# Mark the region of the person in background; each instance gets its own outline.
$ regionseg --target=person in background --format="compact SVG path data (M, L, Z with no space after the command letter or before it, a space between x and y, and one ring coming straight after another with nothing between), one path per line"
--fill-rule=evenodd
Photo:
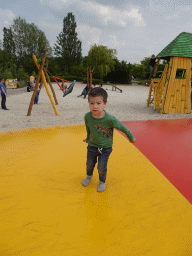
M4 78L0 78L0 88L2 101L1 102L1 108L4 110L10 110L6 108L6 102L7 92L6 88L4 84L5 80Z
M150 75L152 79L153 77L154 72L155 68L156 60L154 53L151 57L149 64L149 66L151 70L151 75Z
M86 87L87 89L85 94L84 95L84 100L88 94L89 90L89 85L90 87L89 83Z
M34 105L37 105L38 103L40 91L40 84L38 84L38 88L34 101ZM36 84L36 80L35 78L35 82Z
M34 90L35 84L35 78L32 76L30 76L30 82L31 90Z
M80 97L86 94L88 90L88 85L86 85L86 86L83 90L81 94L82 95L80 95L76 97Z

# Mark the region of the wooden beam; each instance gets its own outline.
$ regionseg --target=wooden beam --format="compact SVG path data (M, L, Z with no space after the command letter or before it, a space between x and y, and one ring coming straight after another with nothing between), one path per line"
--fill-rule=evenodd
M52 85L48 74L45 68L43 70L44 72L50 87L54 98L55 104L58 105L58 103L55 92Z
M89 87L89 68L87 66L87 84Z

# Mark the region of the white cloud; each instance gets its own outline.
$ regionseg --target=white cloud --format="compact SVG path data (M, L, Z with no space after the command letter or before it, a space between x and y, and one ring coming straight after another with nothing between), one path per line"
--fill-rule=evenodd
M81 20L81 23L89 24L90 25L89 21L96 24L101 27L105 26L105 27L113 25L121 28L125 28L131 21L135 27L142 27L146 25L141 13L139 13L139 9L133 8L129 11L125 10L121 10L113 7L89 1L70 0L41 0L41 3L49 5L53 10L56 15L60 14L63 15L66 9L73 10L73 13L77 12L76 16Z
M106 45L107 47L112 49L113 48L125 46L125 42L123 41L119 41L116 34L109 34L108 36L108 40L104 43L105 47Z
M12 11L8 10L4 10L0 8L0 20L4 19L5 18L6 18L12 21L15 17L14 13Z
M12 11L8 10L4 10L0 8L0 30L2 33L0 33L0 40L4 40L3 39L3 27L8 27L12 24L13 20L16 16L15 15Z
M63 29L63 25L61 21L56 19L54 15L48 14L45 15L45 16L41 18L41 19L38 23L34 23L38 26L38 28L45 32L46 36L50 43L50 44L52 48L55 42L56 44L56 38L62 30Z
M95 44L99 44L100 43L101 33L101 29L95 27L91 27L88 25L84 24L80 24L79 26L78 24L77 30L79 39L83 42L83 56L87 54L91 46L91 45Z
M78 0L41 0L41 3L49 5L52 9L52 13L55 17L60 23L62 26L62 19L66 16L68 12L73 12L77 25L77 29L78 37L82 42L82 52L83 56L87 55L91 45L96 44L102 44L112 49L115 48L123 57L123 51L127 51L126 47L127 41L131 34L135 33L139 34L146 25L146 22L143 17L140 11L140 7L136 7L128 5L124 10L116 8L112 6L101 4L94 1ZM55 40L51 40L55 43L56 37L62 30L61 26L58 32L58 28L54 29L52 23L55 24L55 20L52 22L44 20L45 21L40 23L37 25L46 28L50 23L50 29L47 28L47 36L52 30L52 39L54 34ZM53 20L51 16L49 20ZM50 42L52 46L54 44ZM121 48L124 49L122 52ZM57 29L57 33L55 32Z
M81 9L85 10L84 11L97 17L98 21L100 21L106 25L110 24L110 23L114 24L123 28L125 28L130 21L132 21L133 22L135 26L144 26L146 25L143 18L142 19L142 14L139 13L139 9L135 9L133 8L130 12L126 10L122 11L123 10L114 9L113 7L105 6L100 4L88 2L90 3L86 4L88 3L82 1L81 4Z
M146 24L143 18L142 19L142 14L139 13L139 9L132 9L131 12L126 13L126 14L134 23L136 27L142 27L146 26Z

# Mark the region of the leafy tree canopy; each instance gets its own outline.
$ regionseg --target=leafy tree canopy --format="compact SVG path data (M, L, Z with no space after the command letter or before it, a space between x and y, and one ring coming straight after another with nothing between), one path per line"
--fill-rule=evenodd
M81 44L82 44L80 40L78 40L76 29L77 26L75 21L75 17L72 13L68 13L66 17L64 18L63 23L63 30L59 35L57 38L56 44L54 46L54 52L56 56L61 57L63 66L64 66L65 71L68 71L71 66L78 65L81 63L82 59L82 53Z
M26 20L19 17L19 18L14 19L13 24L11 28L13 35L13 39L15 46L15 55L19 58L23 58L28 55L32 56L33 54L36 55L41 58L44 54L51 55L52 50L46 37L44 32L42 31L33 23L30 24L26 22Z
M111 71L113 70L115 63L114 58L115 60L116 50L114 49L109 49L105 46L101 45L98 45L98 47L95 43L90 49L88 53L88 55L87 62L88 66L92 66L94 69L94 77L98 78L98 79L102 78L101 79L105 76Z
M51 56L52 50L46 37L44 32L39 29L36 25L32 23L30 24L26 22L26 20L20 17L13 20L13 24L8 28L4 27L3 32L4 32L3 39L3 47L4 51L6 51L9 56L9 63L13 62L16 63L17 69L22 65L23 70L31 73L36 67L32 58L33 53L38 58L42 58L43 54L47 54L47 56ZM13 76L15 74L15 70L14 72ZM21 73L24 71L20 72Z

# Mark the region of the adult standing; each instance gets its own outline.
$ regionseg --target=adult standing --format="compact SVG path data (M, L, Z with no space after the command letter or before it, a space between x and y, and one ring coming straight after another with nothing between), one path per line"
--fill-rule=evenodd
M152 79L153 77L154 72L155 68L156 60L154 53L151 57L149 64L149 66L151 69L151 75L150 75Z
M9 110L6 108L6 101L7 91L5 86L4 85L5 79L4 78L0 78L0 88L2 100L1 103L1 108L5 110Z

